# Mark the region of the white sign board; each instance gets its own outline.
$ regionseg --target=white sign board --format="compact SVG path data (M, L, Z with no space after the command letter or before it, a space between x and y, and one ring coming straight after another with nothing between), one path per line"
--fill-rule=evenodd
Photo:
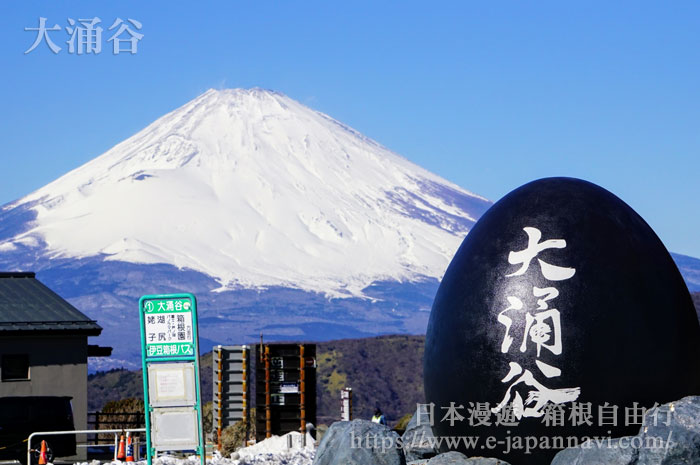
M187 405L195 405L196 401L195 382L195 367L193 362L186 363L153 363L148 365L149 393L149 400L152 407L180 406Z
M299 385L296 383L282 383L280 386L280 393L299 393Z
M197 421L198 417L197 412L193 407L184 407L180 408L154 409L151 416L152 422L152 446L158 451L181 450L196 449L199 444L198 429Z

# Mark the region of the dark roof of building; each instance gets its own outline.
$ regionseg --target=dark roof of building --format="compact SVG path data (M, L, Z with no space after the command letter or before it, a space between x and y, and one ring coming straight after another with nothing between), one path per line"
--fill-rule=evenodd
M10 332L28 331L53 332L58 331L84 334L90 336L99 335L102 329L95 321L90 319L61 297L36 279L34 272L0 272L0 334L6 334Z

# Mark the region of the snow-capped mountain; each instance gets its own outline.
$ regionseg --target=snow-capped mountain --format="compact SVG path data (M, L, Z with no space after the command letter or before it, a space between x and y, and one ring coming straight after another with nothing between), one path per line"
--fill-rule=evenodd
M26 231L0 242L0 250L12 250L18 245L43 245L50 257L75 259L103 255L105 260L145 264L163 263L198 271L215 278L223 289L283 286L338 296L345 295L362 296L362 289L378 279L411 280L421 277L440 277L461 239L488 204L487 200L464 190L411 163L333 119L280 94L257 89L217 91L212 90L162 118L99 157L11 205L5 211L31 204L37 218Z
M110 331L110 317L133 311L134 304L121 299L181 285L183 290L196 290L209 304L254 294L258 311L262 296L284 292L288 298L275 300L274 307L285 306L298 323L327 322L334 308L349 308L349 315L357 311L350 302L365 306L390 305L392 324L384 325L365 315L355 315L348 326L356 329L371 321L367 334L419 329L422 323L404 322L416 303L397 309L396 287L435 285L470 227L491 203L421 168L339 122L278 93L260 89L219 91L211 90L165 116L102 155L27 196L3 207L0 213L0 264L4 268L32 269L85 312L99 320ZM229 302L204 312L228 319L236 315ZM265 318L253 332L284 319ZM327 308L309 312L307 308L320 305ZM298 319L302 308L306 319ZM297 335L315 337L296 330Z
M256 341L262 331L268 339L317 340L391 333L423 333L439 280L465 235L491 203L421 168L352 129L281 94L260 89L219 91L211 90L165 116L93 160L40 189L0 209L0 270L33 270L48 285L105 328L98 343L115 347L113 359L93 361L92 367L131 366L140 356L137 303L140 295L179 292L195 292L199 303L200 342L204 351L213 345ZM687 269L700 269L699 260L683 257Z

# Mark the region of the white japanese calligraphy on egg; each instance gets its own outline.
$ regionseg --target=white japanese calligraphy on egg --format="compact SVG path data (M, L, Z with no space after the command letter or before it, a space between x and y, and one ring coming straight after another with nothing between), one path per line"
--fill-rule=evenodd
M563 352L561 318L559 309L549 308L551 302L559 296L559 290L554 286L541 288L533 286L532 294L537 300L537 309L526 308L522 300L515 296L507 296L508 306L498 314L497 321L506 328L500 348L502 353L510 353L511 349L526 353L533 350L536 357L535 364L544 378L552 378L561 376L561 369L539 360L543 348L557 356ZM510 361L507 375L502 379L502 383L510 383L501 402L491 410L496 414L512 400L515 416L519 419L526 417L541 417L544 413L544 409L549 403L558 404L575 401L580 395L580 387L556 389L551 389L540 383L529 369L523 369L519 363ZM547 280L558 282L572 278L577 271L573 268L563 267L550 264L537 257L540 252L549 249L564 249L567 242L563 239L550 239L542 241L542 233L538 228L532 227L523 228L528 237L527 247L523 250L509 252L508 262L513 265L520 265L520 268L505 276L508 278L525 274L535 258L541 275ZM523 316L523 308L525 321L522 339L517 347L512 347L515 337L510 334L513 318ZM531 387L525 400L515 389L519 384Z

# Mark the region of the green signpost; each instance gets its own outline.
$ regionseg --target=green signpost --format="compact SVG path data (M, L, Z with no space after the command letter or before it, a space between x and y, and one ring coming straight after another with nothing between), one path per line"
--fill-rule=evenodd
M148 465L152 465L152 461L159 451L172 451L193 450L200 456L201 464L205 465L205 448L202 424L202 413L199 372L199 353L197 327L196 299L193 294L144 295L139 302L144 395Z

